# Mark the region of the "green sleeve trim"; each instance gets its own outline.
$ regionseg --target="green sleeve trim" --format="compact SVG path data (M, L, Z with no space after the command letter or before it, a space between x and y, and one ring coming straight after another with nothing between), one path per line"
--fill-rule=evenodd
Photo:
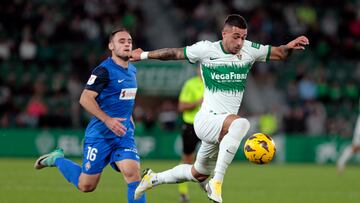
M196 63L191 62L188 57L186 52L186 48L188 47L184 47L184 54L185 58L189 63L194 64Z
M270 45L268 45L268 52L266 57L266 61L267 63L270 59L271 51L272 46Z

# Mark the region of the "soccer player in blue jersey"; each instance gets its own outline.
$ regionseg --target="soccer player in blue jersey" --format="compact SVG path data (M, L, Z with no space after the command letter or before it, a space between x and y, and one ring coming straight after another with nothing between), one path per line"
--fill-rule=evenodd
M90 113L94 115L87 127L85 133L85 138L83 150L83 160L82 167L64 157L64 153L62 149L58 149L37 159L34 166L37 170L46 167L57 167L67 180L73 184L78 189L83 192L91 192L95 190L103 170L109 163L117 171L121 172L128 185L128 203L146 203L145 195L135 201L133 197L134 192L141 179L140 174L140 165L134 138L134 124L132 119L132 115L137 88L136 77L136 67L128 62L132 52L132 38L128 31L122 28L119 28L111 33L109 40L108 47L111 51L111 56L105 60L98 66L94 68L80 99L80 104Z

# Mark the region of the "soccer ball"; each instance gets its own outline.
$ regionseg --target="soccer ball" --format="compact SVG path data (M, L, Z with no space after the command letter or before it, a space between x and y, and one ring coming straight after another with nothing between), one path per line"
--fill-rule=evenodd
M256 133L249 137L246 141L244 147L244 152L247 159L251 162L257 164L266 164L270 162L273 158L275 154L276 150L275 144L272 138L269 136L265 134L261 133Z

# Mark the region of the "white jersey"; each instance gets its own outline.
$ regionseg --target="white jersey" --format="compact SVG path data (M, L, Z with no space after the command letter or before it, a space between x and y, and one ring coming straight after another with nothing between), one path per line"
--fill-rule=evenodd
M251 67L255 61L265 61L269 60L271 47L270 45L262 45L245 40L241 51L235 55L228 53L223 49L222 41L213 42L207 41L201 41L189 46L185 47L184 52L185 56L191 63L200 62L201 66L201 73L205 86L204 98L201 109L202 111L214 113L226 113L237 114L241 103L248 73Z

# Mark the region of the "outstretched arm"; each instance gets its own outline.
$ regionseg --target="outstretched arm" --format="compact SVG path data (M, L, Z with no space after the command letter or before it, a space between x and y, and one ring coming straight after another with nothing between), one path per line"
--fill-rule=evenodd
M147 52L145 52L141 49L139 48L137 49L132 51L132 54L131 61L137 61L146 59L150 59L169 60L181 60L185 59L184 50L184 48L165 48Z
M306 45L310 44L308 38L304 36L301 36L291 41L285 45L283 45L276 47L272 47L271 49L270 60L284 60L288 58L288 56L290 56L293 50L304 50Z
M149 52L148 57L150 59L168 60L181 60L185 59L184 52L184 48L162 48L164 49L160 49L152 51Z

